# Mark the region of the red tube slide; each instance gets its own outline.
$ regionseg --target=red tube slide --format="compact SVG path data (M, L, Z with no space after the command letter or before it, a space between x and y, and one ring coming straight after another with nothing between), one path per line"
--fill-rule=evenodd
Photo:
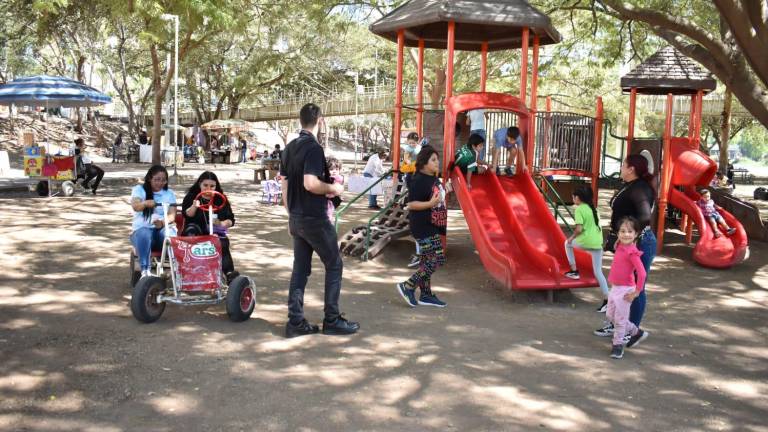
M741 223L731 214L719 207L716 208L729 226L735 228L736 232L730 236L723 235L716 239L710 225L705 219L701 210L696 203L700 196L696 189L708 187L717 170L716 164L705 154L688 146L686 139L674 138L672 144L672 154L673 166L672 181L668 199L670 204L679 209L689 216L697 227L700 237L694 248L693 257L696 262L703 266L713 268L728 268L744 260L748 251L748 244L747 235ZM682 187L683 191L679 190L675 186Z

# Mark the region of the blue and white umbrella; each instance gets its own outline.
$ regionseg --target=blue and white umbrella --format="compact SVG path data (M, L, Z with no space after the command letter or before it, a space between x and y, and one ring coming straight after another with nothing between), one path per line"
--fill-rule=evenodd
M41 75L16 79L0 86L0 105L34 106L57 107L86 107L106 104L112 101L111 97L93 88L82 83L66 77L57 77Z

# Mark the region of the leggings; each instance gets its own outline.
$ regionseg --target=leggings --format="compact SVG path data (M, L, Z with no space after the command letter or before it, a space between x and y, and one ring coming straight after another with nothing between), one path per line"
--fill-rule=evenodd
M446 260L441 240L439 235L436 234L425 238L417 239L417 243L419 248L419 254L420 262L419 267L415 273L405 283L412 287L420 287L422 294L431 295L431 288L430 284L432 274L440 267L445 264Z
M602 263L603 249L585 249L575 241L570 242L566 241L565 246L566 255L571 268L576 268L576 261L574 252L574 248L586 251L591 255L592 265L593 272L598 282L604 298L608 299L609 290L607 282L602 270Z

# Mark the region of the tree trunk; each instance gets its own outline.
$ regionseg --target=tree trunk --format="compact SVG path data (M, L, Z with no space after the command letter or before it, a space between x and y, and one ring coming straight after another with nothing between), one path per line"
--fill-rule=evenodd
M727 170L729 159L728 149L729 145L730 130L732 102L732 92L726 90L722 115L720 147L719 162L719 167L721 172L725 173Z
M77 58L76 71L76 79L80 82L84 82L84 64L86 60L86 56L81 55ZM76 123L75 130L79 133L83 133L83 128L82 113L78 107L76 110Z

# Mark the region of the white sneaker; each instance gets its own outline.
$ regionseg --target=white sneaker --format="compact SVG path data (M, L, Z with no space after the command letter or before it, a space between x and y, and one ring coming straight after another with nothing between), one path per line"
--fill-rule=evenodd
M141 274L141 278L148 277L152 276L151 271L149 270L142 270Z

